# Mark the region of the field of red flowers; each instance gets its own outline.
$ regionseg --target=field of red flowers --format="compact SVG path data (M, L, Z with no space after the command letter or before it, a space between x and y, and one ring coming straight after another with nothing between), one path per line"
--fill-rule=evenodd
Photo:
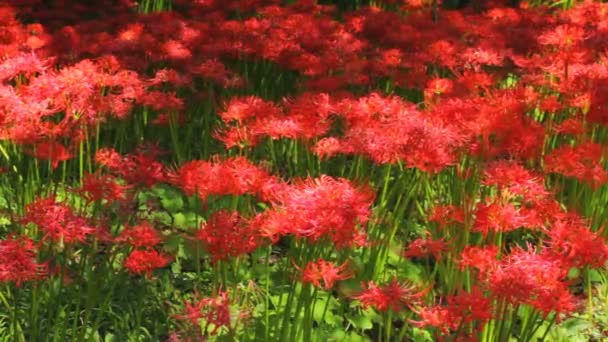
M608 337L608 107L608 3L596 1L282 0L8 0L0 2L0 341L189 341L484 341L606 341Z

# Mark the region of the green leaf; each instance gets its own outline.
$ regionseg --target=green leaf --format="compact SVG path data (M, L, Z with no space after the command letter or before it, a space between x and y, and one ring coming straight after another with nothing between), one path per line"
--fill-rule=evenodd
M317 322L323 322L333 327L338 325L342 323L341 317L335 315L332 309L336 307L336 302L335 298L331 297L328 304L327 301L327 295L321 297L316 300L316 304L314 306L313 316L313 320ZM327 303L327 311L325 308Z
M347 318L348 322L349 322L356 328L363 331L367 330L372 329L373 325L373 323L370 316L368 315L355 315L357 316Z
M337 329L333 331L330 336L329 339L330 342L339 341L346 341L347 334L346 333L343 329Z
M433 338L430 332L422 329L417 328L413 328L413 341L416 342L433 342Z
M175 213L173 216L173 223L176 227L181 228L187 228L187 219L185 214L180 212L179 213Z
M346 341L353 342L365 342L372 341L368 338L360 335L355 332L351 332L346 340Z

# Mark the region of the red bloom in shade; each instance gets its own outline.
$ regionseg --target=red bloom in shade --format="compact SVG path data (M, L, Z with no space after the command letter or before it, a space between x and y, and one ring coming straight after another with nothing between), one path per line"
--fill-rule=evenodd
M479 270L480 274L484 274L495 266L497 254L498 254L498 247L493 245L491 246L482 247L472 246L466 246L462 252L460 260L460 266L462 270L466 267L471 267L475 268Z
M528 304L540 310L545 316L551 312L568 313L574 311L576 305L574 297L568 290L568 285L565 280L567 275L567 268L552 256L545 254L538 254L533 251L526 251L522 249L516 249L510 254L495 263L495 267L482 279L494 297L504 300L508 303L515 305Z
M477 207L476 212L476 219L472 230L474 231L481 232L485 237L491 231L509 232L523 226L528 226L528 221L525 215L511 203L501 204L503 203L496 203L484 204L480 203Z
M323 287L326 290L332 289L336 281L348 279L354 276L353 272L346 269L348 263L346 262L339 266L336 266L333 262L329 262L322 259L319 259L314 262L310 262L302 269L296 266L296 268L302 272L302 283L310 283L319 288ZM320 284L322 280L324 284Z
M4 240L0 240L0 282L14 282L17 287L20 287L23 282L39 279L43 277L47 274L47 265L38 263L36 259L36 249L32 240L25 236L10 236Z
M390 309L394 312L398 312L405 306L412 308L414 305L419 303L421 298L427 293L427 290L417 291L414 286L407 282L400 284L394 277L391 282L382 287L378 287L373 281L371 281L364 285L364 289L360 294L353 297L355 299L360 301L364 307L372 307L379 311L386 311Z
M496 186L499 191L506 191L510 194L522 196L524 200L532 202L547 198L549 193L545 188L542 175L536 175L519 164L514 162L504 161L498 161L488 164L485 168L482 183L487 186Z
M140 275L145 274L149 279L151 276L151 272L155 269L162 268L168 265L172 259L170 256L161 253L153 249L138 250L131 251L131 254L124 260L124 267L132 273Z
M112 149L100 149L96 155L96 162L103 166L107 167L111 172L123 178L128 182L146 187L150 187L158 183L166 180L166 172L164 166L160 163L154 160L156 153L140 151L122 157L117 152Z
M454 83L452 80L444 78L436 78L427 82L427 86L424 90L425 98L431 100L438 95L448 94L452 91L454 87Z
M546 32L538 36L538 42L542 45L553 45L557 47L563 48L567 48L571 46L576 44L581 41L585 39L585 31L582 27L566 24L557 26Z
M432 208L431 212L428 216L428 222L435 222L439 224L440 228L444 228L445 226L457 223L464 224L464 211L460 208L453 205L437 205Z
M437 328L444 334L449 334L450 330L454 330L458 327L453 327L459 323L453 320L453 312L446 306L437 305L430 307L424 307L418 310L416 314L420 317L420 321L409 321L415 326L421 328L427 327L429 326Z
M111 148L100 148L96 153L95 160L99 165L107 167L112 170L113 169L119 169L122 162L122 158L119 153L115 150Z
M581 119L571 118L563 121L559 124L554 127L554 132L562 134L579 135L585 133L585 129Z
M331 123L328 118L331 107L328 96L324 94L318 94L312 95L306 92L293 101L284 101L284 107L280 108L272 102L267 102L255 97L237 98L232 98L226 111L220 114L227 127L216 134L218 139L223 141L228 147L239 146L252 146L258 143L262 137L267 136L273 139L285 138L294 139L301 138L308 139L322 135L328 131Z
M319 178L300 181L293 185L289 184L276 187L274 192L267 194L274 207L258 217L256 223L263 235L275 240L282 235L292 234L299 238L305 238L314 243L323 238L328 238L339 248L353 245L361 233L358 226L367 223L371 214L370 209L375 195L368 187L357 187L353 185L347 179L336 179L324 175Z
M456 295L447 297L448 305L454 316L459 318L454 320L454 322L462 322L462 324L467 324L471 322L476 322L481 325L493 317L492 316L491 299L485 296L482 290L478 287L474 287L470 292L461 292Z
M26 213L22 220L23 224L35 224L44 233L43 240L51 240L55 242L73 243L74 242L84 242L87 236L95 234L97 229L89 225L88 220L84 217L79 216L74 213L70 207L65 204L57 202L53 196L45 199L39 199L32 203L26 206Z
M492 312L491 299L485 296L483 292L478 287L474 287L470 293L462 291L456 295L447 297L447 305L439 305L431 307L425 307L417 312L422 321L413 321L412 323L419 327L433 326L439 329L445 334L457 331L460 326L475 322L481 327L492 317Z
M169 177L171 183L179 187L188 195L198 194L202 200L206 200L209 195L238 195L249 194L260 195L263 186L273 178L267 171L242 157L223 159L215 158L212 162L197 160L188 162L179 169L171 173Z
M237 212L230 212L222 210L212 214L208 222L203 222L200 229L196 234L196 239L202 241L207 252L211 254L214 262L244 255L253 252L258 246L260 242L260 236L255 227L242 219Z
M407 249L403 254L406 257L425 257L431 255L436 259L440 259L442 253L446 251L448 247L447 243L442 239L436 240L419 238L415 240L410 243Z
M344 149L341 145L341 141L336 138L332 137L324 138L317 141L315 145L311 150L315 154L322 159L331 157L339 153L344 151Z
M562 263L571 267L580 267L589 266L595 268L600 268L605 266L608 259L608 247L600 232L593 232L580 220L558 220L545 232L548 236L547 243L547 253L556 256Z
M150 223L145 221L133 227L127 227L122 231L120 235L116 240L120 242L125 242L129 243L132 247L153 247L160 244L162 242L162 238L158 231L154 229Z
M228 297L228 293L224 291L220 291L216 297L201 298L193 302L189 301L185 302L184 314L173 316L177 319L182 320L188 320L194 327L199 327L202 319L206 324L211 324L215 328L211 332L212 335L216 334L221 327L230 327L231 320L230 311L230 302Z
M336 110L345 121L345 131L338 144L334 143L334 147L340 146L340 153L359 154L366 156L378 164L396 163L403 160L407 166L417 168L428 173L436 173L455 163L456 159L456 149L464 143L457 127L444 123L438 116L420 112L413 104L408 103L397 97L382 97L376 93L371 95L357 100L344 100L338 105Z
M54 169L58 166L60 162L68 160L73 157L72 153L67 150L64 146L57 142L53 141L49 141L47 142L43 142L36 144L33 150L28 149L24 149L25 153L35 157L35 158L45 160L49 160L53 169Z
M584 143L574 147L568 146L564 146L553 150L550 154L545 157L545 168L546 172L556 173L575 178L582 182L586 182L595 188L607 182L608 182L608 173L602 168L604 153L604 146L593 143Z
M82 182L82 186L78 189L78 193L82 194L88 203L100 201L104 201L104 205L109 205L116 201L127 200L127 192L131 187L127 185L122 185L117 182L116 178L110 175L102 175L86 174Z

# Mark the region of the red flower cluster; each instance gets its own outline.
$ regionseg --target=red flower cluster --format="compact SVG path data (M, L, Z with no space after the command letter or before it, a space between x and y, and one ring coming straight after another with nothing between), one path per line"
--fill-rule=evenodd
M348 263L346 262L339 266L336 266L335 263L321 259L315 260L317 261L307 263L303 270L296 266L296 267L302 274L301 279L303 283L310 283L319 288L323 288L326 290L332 289L336 281L344 280L353 277L353 272L347 269Z
M372 307L377 310L382 311L392 310L394 312L399 312L404 306L413 309L416 305L421 303L422 298L427 292L426 290L422 291L417 290L414 286L408 283L399 283L396 279L392 279L392 281L382 287L377 286L372 280L364 285L364 290L353 298L361 302L364 307Z
M200 228L196 233L196 239L203 243L206 251L211 255L214 262L244 255L252 252L258 247L261 242L261 237L256 228L240 217L237 212L220 211L212 214L208 222L203 222Z
M58 203L54 197L42 198L26 206L26 213L22 220L22 224L32 224L36 225L43 235L43 240L58 243L84 243L87 237L97 233L98 229L90 225L87 218L80 216L73 212L72 208L66 204L59 202Z
M337 179L327 176L321 176L320 178L303 180L296 183L277 187L269 196L273 207L255 218L253 224L258 225L261 235L276 241L280 236L291 235L314 242L327 238L338 248L353 246L363 238L364 232L360 229L370 218L370 208L374 199L374 194L366 187L357 187L353 185L347 179Z
M175 318L182 320L187 320L194 326L198 328L202 321L213 326L213 330L209 334L214 335L223 327L230 327L231 325L230 302L228 297L228 293L224 291L220 291L216 297L207 297L198 299L195 302L185 301L185 313L181 315L176 315Z
M37 261L37 250L32 240L24 236L11 236L4 240L0 240L0 265L0 282L13 282L19 288L24 282L41 279L48 273L47 265Z
M264 169L255 165L245 158L240 157L223 160L216 158L211 162L205 161L192 161L188 162L169 176L170 182L180 188L189 196L196 194L203 200L206 200L209 195L242 195L247 194L262 195L264 187L268 182L272 183L273 179Z
M124 261L124 265L127 270L134 274L140 275L145 274L146 277L150 278L153 270L165 267L172 261L171 257L153 249L136 249L130 253Z
M137 151L136 153L127 155L123 157L112 149L99 149L95 157L97 163L105 167L115 174L125 179L128 183L148 188L158 183L166 181L167 177L165 168L162 164L155 160L156 155L156 151Z

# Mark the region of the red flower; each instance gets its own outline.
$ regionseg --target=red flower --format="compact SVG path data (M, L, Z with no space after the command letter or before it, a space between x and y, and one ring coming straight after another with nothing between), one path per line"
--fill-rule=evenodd
M55 242L71 243L76 242L84 242L87 236L95 234L97 229L89 225L88 220L84 217L79 216L74 213L70 207L65 204L57 202L53 196L45 199L39 199L32 203L26 206L26 213L22 220L23 224L34 224L44 233L43 240L51 240Z
M447 305L438 305L431 307L424 307L416 313L421 317L421 321L413 321L412 323L419 327L425 327L430 326L435 327L441 330L443 334L448 334L451 332L455 332L462 326L473 322L477 323L480 328L492 317L492 312L491 299L485 296L479 288L475 287L470 293L466 292L461 292L453 296L448 296L447 301Z
M556 173L575 178L582 182L587 183L596 188L608 181L608 173L603 169L604 147L601 145L593 143L584 143L574 147L568 146L563 146L552 151L549 155L545 157L545 170L548 172Z
M359 226L367 223L371 214L370 209L375 195L368 187L357 187L353 185L347 179L335 179L324 175L319 178L300 181L293 185L287 185L276 187L274 192L267 194L274 207L258 217L256 223L263 235L275 240L282 235L292 234L299 238L305 238L312 242L316 242L323 238L328 238L339 248L354 245L361 232Z
M16 237L11 236L4 240L0 240L0 282L14 282L18 288L25 282L42 278L47 274L47 265L38 263L36 253L36 249L32 240L25 236Z
M173 316L177 319L182 320L188 320L194 327L199 327L202 319L207 325L213 325L214 329L210 332L214 336L221 327L230 327L231 322L230 307L229 308L230 302L228 297L228 293L224 291L220 291L216 297L201 298L194 302L188 301L185 302L185 314Z
M191 161L186 163L179 169L169 175L170 182L181 188L188 195L198 194L202 200L206 200L209 195L239 195L250 194L259 195L265 183L270 181L272 178L267 171L242 157L224 159L214 158L212 162L197 160Z
M372 280L364 286L364 290L358 295L353 298L359 300L365 308L370 306L379 311L386 311L390 309L394 312L399 312L404 305L411 308L416 304L418 304L421 298L426 294L426 290L416 292L415 287L407 282L399 284L395 278L383 287L378 287Z
M352 278L353 272L347 270L347 262L337 267L333 262L329 262L322 259L319 259L314 262L307 263L303 270L296 266L296 268L302 272L302 283L310 283L319 288L323 287L326 290L332 289L336 281ZM324 284L320 284L322 280Z
M484 280L485 284L491 292L493 296L514 305L527 304L535 307L542 312L545 316L551 312L568 313L574 311L576 305L574 296L569 292L566 280L567 271L563 264L548 254L538 254L533 251L526 251L522 249L516 249L510 254L495 263L495 267L489 272Z
M54 169L58 166L60 162L68 160L73 157L72 153L67 150L64 146L57 142L53 141L49 141L47 142L43 142L36 144L33 150L25 149L24 152L35 157L39 159L45 160L49 160L53 169Z
M96 160L99 164L108 168L111 172L124 178L128 183L135 184L146 187L150 187L158 183L166 180L166 172L164 166L155 160L156 151L148 152L141 150L133 154L129 154L123 157L112 149L99 149L96 155Z
M125 227L125 228L117 239L117 241L121 242L125 242L129 243L132 247L153 247L160 244L162 242L162 238L158 231L154 229L150 223L145 221L134 227Z
M520 227L528 226L528 219L524 214L511 203L501 204L503 203L493 203L487 204L479 203L476 209L476 219L472 230L483 233L484 237L488 235L489 231L502 232L507 232L512 231Z
M538 38L538 42L542 45L553 45L560 48L567 48L580 42L585 39L585 30L581 27L566 24L564 25L560 25L542 34Z
M487 186L496 186L499 191L507 191L511 194L521 196L527 201L534 202L547 198L549 193L545 188L542 175L536 175L519 164L514 162L504 161L498 161L488 164L485 168L482 183Z
M446 251L448 247L447 243L442 239L436 240L419 238L410 243L407 249L403 254L406 257L426 257L432 255L436 260L440 259L442 253Z
M255 227L244 220L240 217L237 212L230 212L223 210L218 212L213 213L208 222L203 222L199 230L196 234L196 239L203 242L205 248L211 255L214 262L244 255L253 252L258 246L260 242L260 236Z
M556 256L563 263L572 267L580 267L589 266L595 268L605 267L608 259L608 246L600 232L593 232L580 220L558 220L545 232L548 236L547 245L549 254Z
M445 226L457 223L460 224L464 224L464 211L460 208L453 205L437 205L433 207L431 212L428 216L428 222L435 222L439 224L440 228L444 228Z
M114 176L108 175L102 175L86 174L82 182L83 183L80 189L78 189L78 193L82 194L88 203L100 201L103 201L105 205L110 205L115 201L127 200L127 192L131 187L127 185L122 185L118 183Z
M490 270L495 267L496 259L498 252L498 247L493 245L484 247L470 246L465 247L461 254L461 257L459 262L462 270L466 267L471 267L475 268L479 270L480 274L484 274Z
M162 268L168 265L172 259L170 256L160 253L153 249L138 250L131 251L131 254L125 259L124 264L125 268L129 270L130 272L138 275L145 274L149 279L151 276L151 272L155 269Z

